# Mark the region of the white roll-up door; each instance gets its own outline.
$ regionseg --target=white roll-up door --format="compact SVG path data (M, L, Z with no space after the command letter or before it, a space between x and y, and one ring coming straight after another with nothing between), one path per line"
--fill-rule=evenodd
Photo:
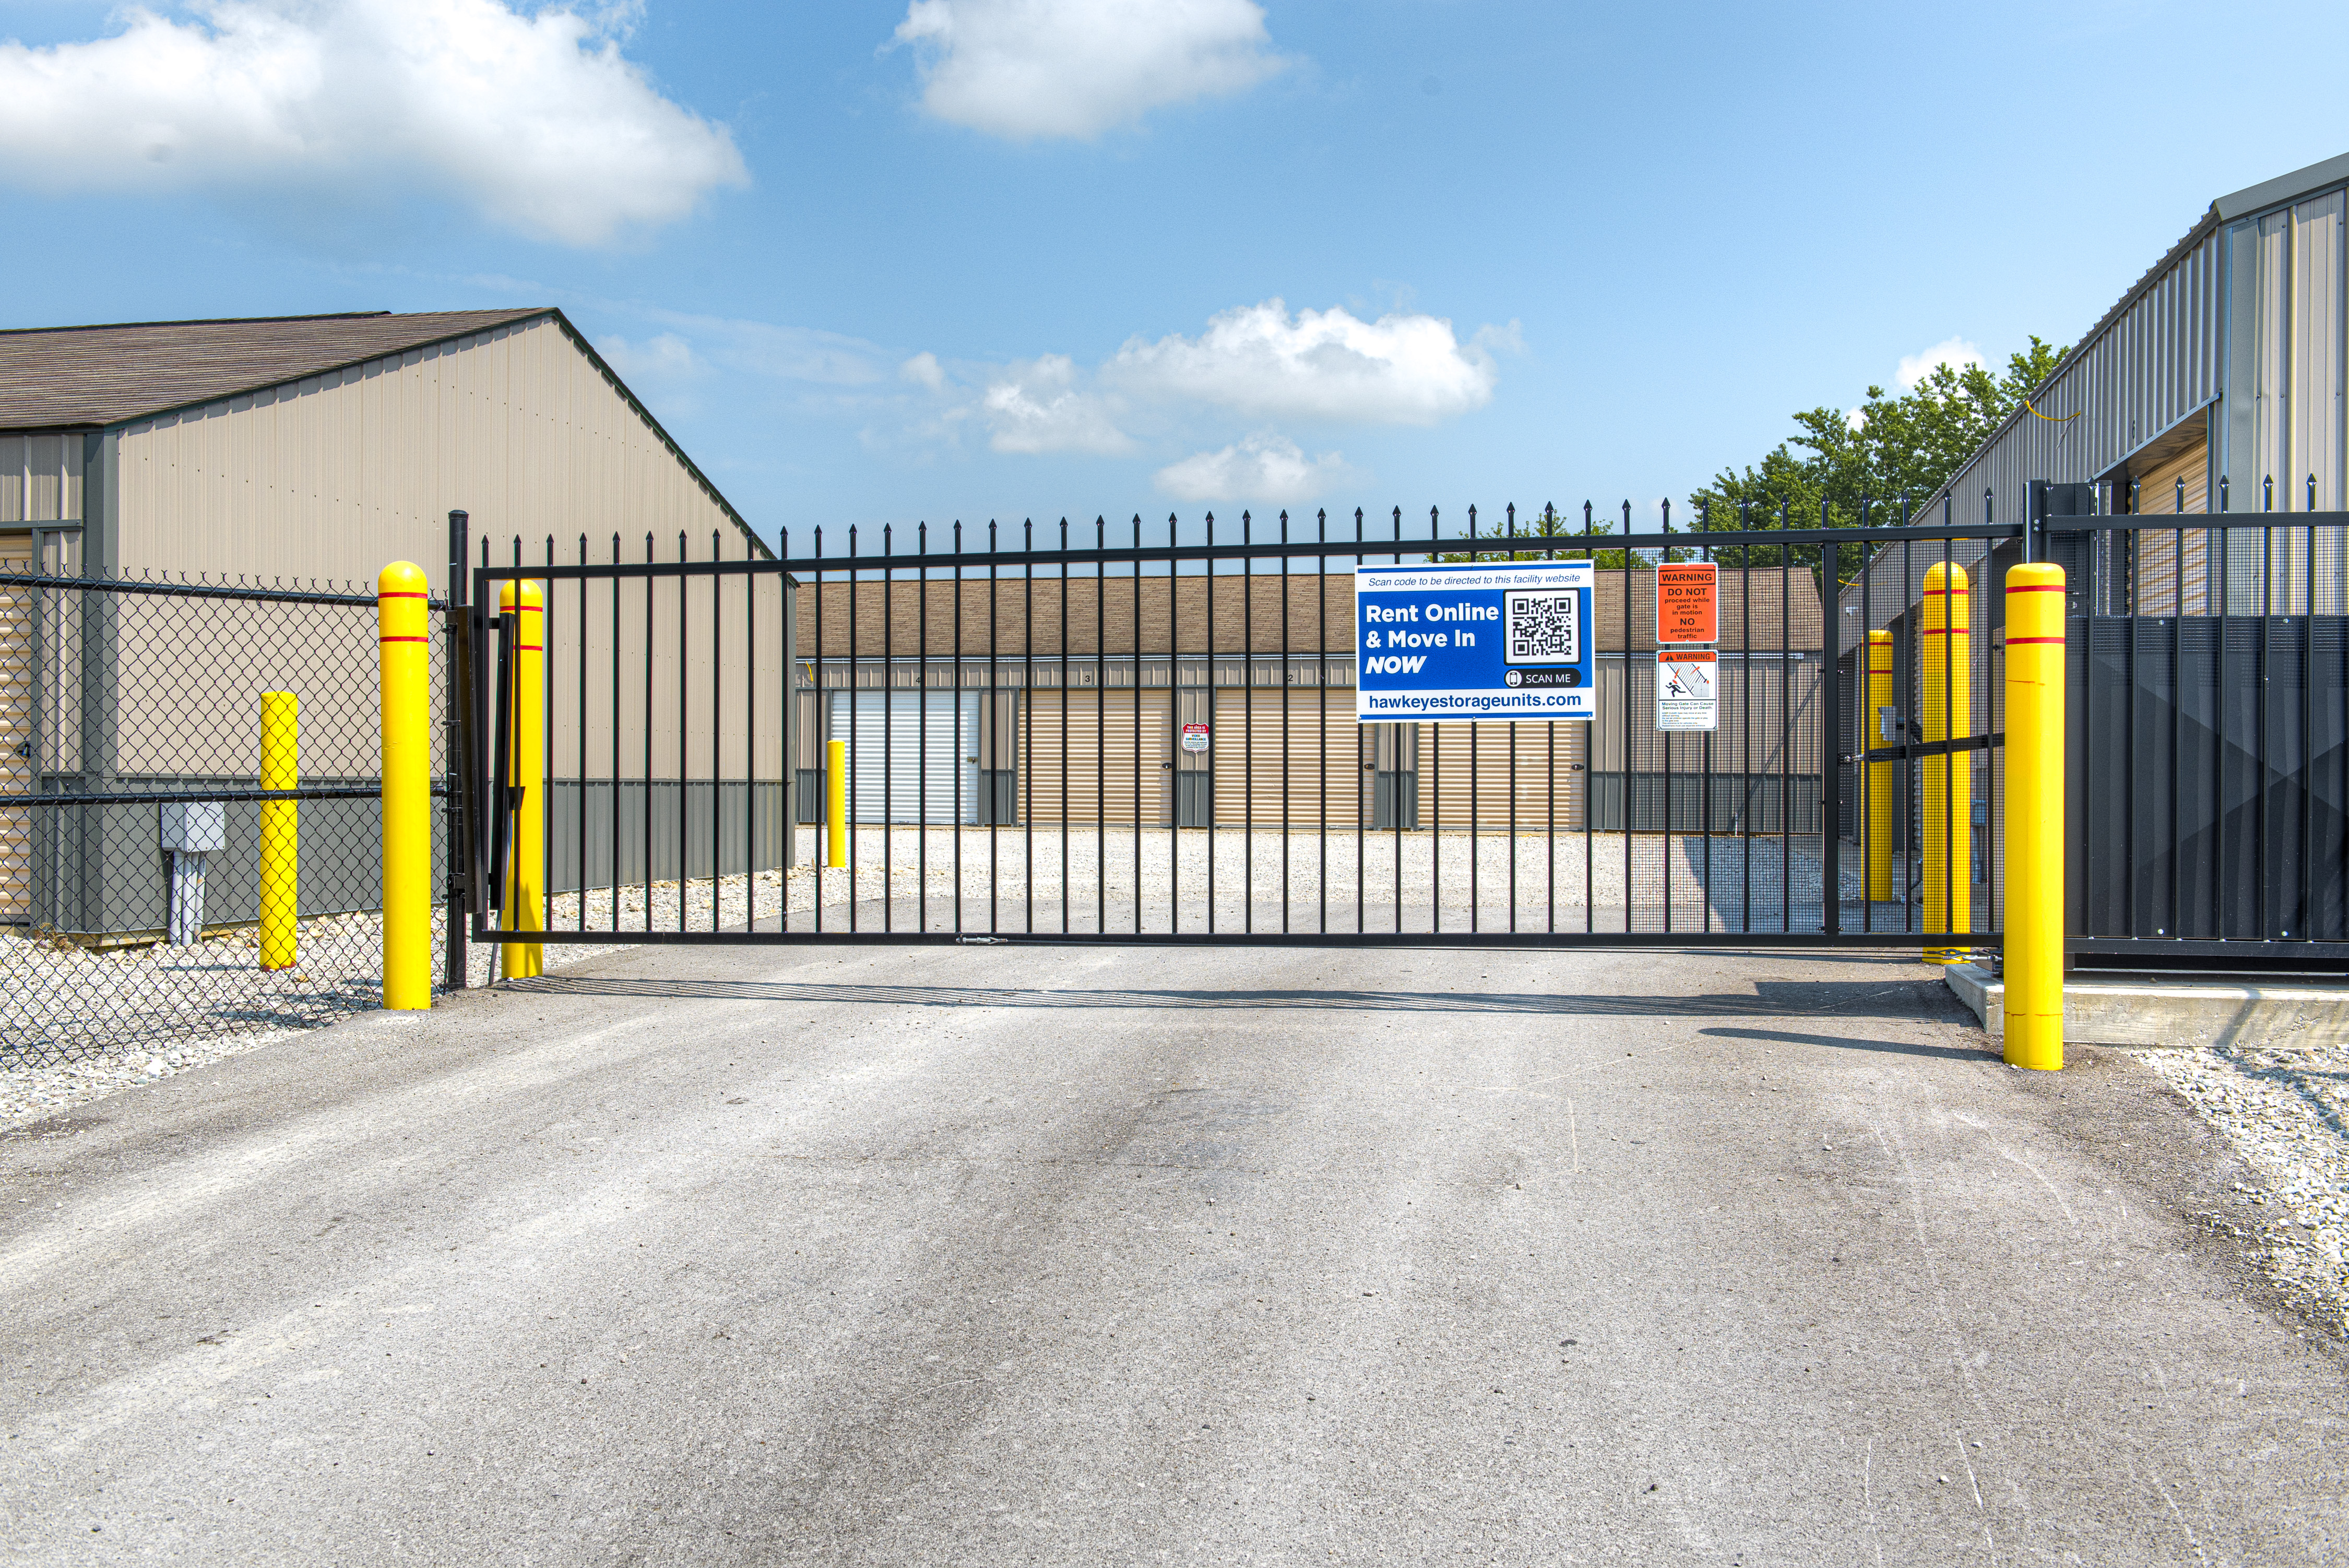
M832 737L849 742L850 810L856 823L969 823L977 821L978 693L876 691L832 693Z

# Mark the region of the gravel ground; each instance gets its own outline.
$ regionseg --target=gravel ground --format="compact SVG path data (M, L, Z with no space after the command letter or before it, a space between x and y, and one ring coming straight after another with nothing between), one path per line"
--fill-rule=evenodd
M2266 1185L2264 1191L2249 1190L2252 1203L2272 1215L2267 1222L2236 1233L2285 1292L2336 1332L2349 1334L2349 1042L2311 1049L2265 1049L2235 1046L2137 1053L2221 1132Z

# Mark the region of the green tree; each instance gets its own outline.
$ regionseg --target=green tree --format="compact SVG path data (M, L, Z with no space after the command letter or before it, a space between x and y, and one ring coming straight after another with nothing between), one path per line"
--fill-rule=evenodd
M1793 415L1796 432L1764 456L1758 466L1723 470L1689 498L1700 529L1774 528L1856 527L1864 516L1877 524L1898 521L1904 503L1922 505L2053 371L2065 351L2033 335L1997 376L1982 365L1935 366L1907 394L1894 397L1872 385L1861 407L1849 413L1823 406ZM1717 549L1715 558L1730 565L1780 565L1781 548ZM1859 569L1861 550L1857 542L1836 548L1834 564L1838 586ZM1785 546L1785 560L1818 569L1826 554L1818 545Z

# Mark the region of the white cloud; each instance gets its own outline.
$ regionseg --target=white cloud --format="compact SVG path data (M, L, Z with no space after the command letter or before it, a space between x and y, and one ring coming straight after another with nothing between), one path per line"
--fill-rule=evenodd
M1423 315L1394 313L1366 323L1341 308L1290 314L1278 298L1220 313L1196 340L1174 334L1152 343L1132 338L1104 368L1106 377L1134 390L1225 407L1252 415L1367 423L1429 425L1482 406L1491 398L1496 377L1488 341L1514 342L1515 327L1461 345L1449 321Z
M1978 346L1961 337L1953 336L1916 354L1900 357L1896 371L1896 379L1905 391L1912 391L1936 366L1946 364L1961 371L1970 366L1987 363Z
M925 351L906 359L900 365L898 373L902 378L926 387L934 392L944 390L947 376L934 352Z
M918 48L925 82L923 107L935 117L997 136L1021 140L1043 138L1090 139L1163 106L1247 89L1280 70L1288 62L1270 51L1262 8L1249 0L914 0L893 41Z
M1013 366L988 387L979 402L980 412L990 430L990 446L999 452L1030 454L1071 451L1113 455L1132 450L1133 442L1117 427L1111 406L1097 394L1080 388L1074 363L1065 356L1046 355L1031 362Z
M697 375L703 367L687 341L674 333L663 333L638 343L616 335L597 340L597 350L624 381L678 380Z
M1253 501L1272 504L1296 504L1314 498L1349 473L1340 453L1330 451L1310 459L1294 441L1278 436L1257 435L1216 451L1197 453L1159 470L1154 477L1158 490L1179 500L1196 501Z
M745 167L726 129L663 98L619 49L634 6L605 6L591 16L553 7L521 15L498 0L199 0L187 22L134 8L117 36L39 48L0 41L0 166L13 181L60 190L261 189L354 192L388 186L458 198L492 222L539 238L587 246L687 216L712 188L747 184Z

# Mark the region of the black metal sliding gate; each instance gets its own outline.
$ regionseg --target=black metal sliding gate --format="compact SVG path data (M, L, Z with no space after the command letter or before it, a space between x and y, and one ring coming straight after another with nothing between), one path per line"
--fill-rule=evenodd
M845 551L726 559L722 540L523 542L475 557L453 518L452 658L451 895L471 909L470 938L573 944L1007 941L1526 946L1997 947L1996 879L1997 769L1987 637L1974 636L1948 740L1890 727L1854 746L1852 651L1868 644L1843 606L1856 584L1870 613L1915 617L1930 564L1976 572L2014 525L1802 526L1784 514L1707 529L1634 532L1627 502L1620 527L1509 511L1502 528L1388 517L1216 523L998 529L848 532ZM1589 722L1356 724L1352 568L1364 562L1595 561L1599 717ZM1717 728L1666 733L1657 727L1656 562L1710 559L1720 578ZM530 647L498 600L515 583L542 593L546 779L517 779L511 766ZM536 811L545 865L528 911L497 907L523 841L515 813ZM827 867L823 803L836 781L847 799L843 864ZM1925 851L1946 846L1959 872L1928 900Z

